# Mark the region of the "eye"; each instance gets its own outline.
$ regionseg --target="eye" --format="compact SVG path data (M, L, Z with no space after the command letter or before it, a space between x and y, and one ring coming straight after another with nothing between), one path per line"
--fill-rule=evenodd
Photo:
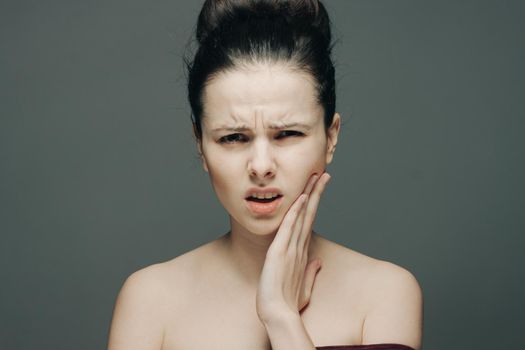
M304 133L298 131L290 130L285 130L279 132L276 137L277 139L281 139L290 136L298 137L300 136L304 136Z
M222 144L230 144L240 142L245 142L249 139L244 135L239 133L234 133L236 134L231 134L221 137L218 142Z

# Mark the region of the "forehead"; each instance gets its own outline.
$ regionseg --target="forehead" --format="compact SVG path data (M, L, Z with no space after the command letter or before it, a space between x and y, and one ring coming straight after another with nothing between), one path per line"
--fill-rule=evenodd
M258 64L226 71L220 73L211 80L204 89L203 98L203 122L205 126L211 127L221 124L235 125L240 124L254 125L259 118L263 123L282 122L307 122L314 123L321 116L323 111L322 106L318 103L313 78L309 75L279 64Z

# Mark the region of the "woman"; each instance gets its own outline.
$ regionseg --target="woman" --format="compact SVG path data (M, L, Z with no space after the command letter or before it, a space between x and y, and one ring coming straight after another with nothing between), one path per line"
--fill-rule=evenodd
M272 349L277 350L334 348L341 349L421 349L422 299L420 287L411 273L396 265L369 257L329 241L311 230L321 195L330 177L324 170L334 156L340 125L340 116L335 111L335 88L334 69L330 55L331 39L329 17L320 1L290 1L206 0L198 18L197 37L200 46L192 62L188 63L189 76L188 89L194 120L194 130L204 169L208 172L216 194L230 215L231 231L217 239L170 261L150 266L134 273L125 282L116 302L108 345L109 350Z

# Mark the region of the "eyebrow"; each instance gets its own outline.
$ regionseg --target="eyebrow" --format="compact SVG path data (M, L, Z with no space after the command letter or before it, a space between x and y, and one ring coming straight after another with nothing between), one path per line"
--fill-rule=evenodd
M277 123L269 125L268 128L274 130L293 128L297 127L306 129L307 130L311 129L311 126L307 124L294 122L295 123ZM240 125L236 126L222 126L211 130L214 132L221 131L230 131L241 132L250 130L250 127L249 127L245 125Z

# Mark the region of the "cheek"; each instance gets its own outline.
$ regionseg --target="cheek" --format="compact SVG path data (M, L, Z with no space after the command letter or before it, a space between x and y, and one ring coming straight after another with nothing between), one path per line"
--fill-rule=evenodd
M321 174L325 171L326 161L324 149L318 142L306 145L304 143L301 147L286 154L287 158L283 171L288 187L289 194L292 194L292 198L289 198L290 202L287 205L291 205L296 198L301 194L309 180L314 173Z
M235 180L239 178L239 170L240 161L219 154L213 155L214 154L207 156L207 163L209 171L209 176L215 191L221 201L225 195L236 189L238 182Z
M325 146L323 142L316 141L304 144L288 153L287 154L287 162L290 167L298 171L298 172L311 174L315 172L322 172L326 165L325 150Z

